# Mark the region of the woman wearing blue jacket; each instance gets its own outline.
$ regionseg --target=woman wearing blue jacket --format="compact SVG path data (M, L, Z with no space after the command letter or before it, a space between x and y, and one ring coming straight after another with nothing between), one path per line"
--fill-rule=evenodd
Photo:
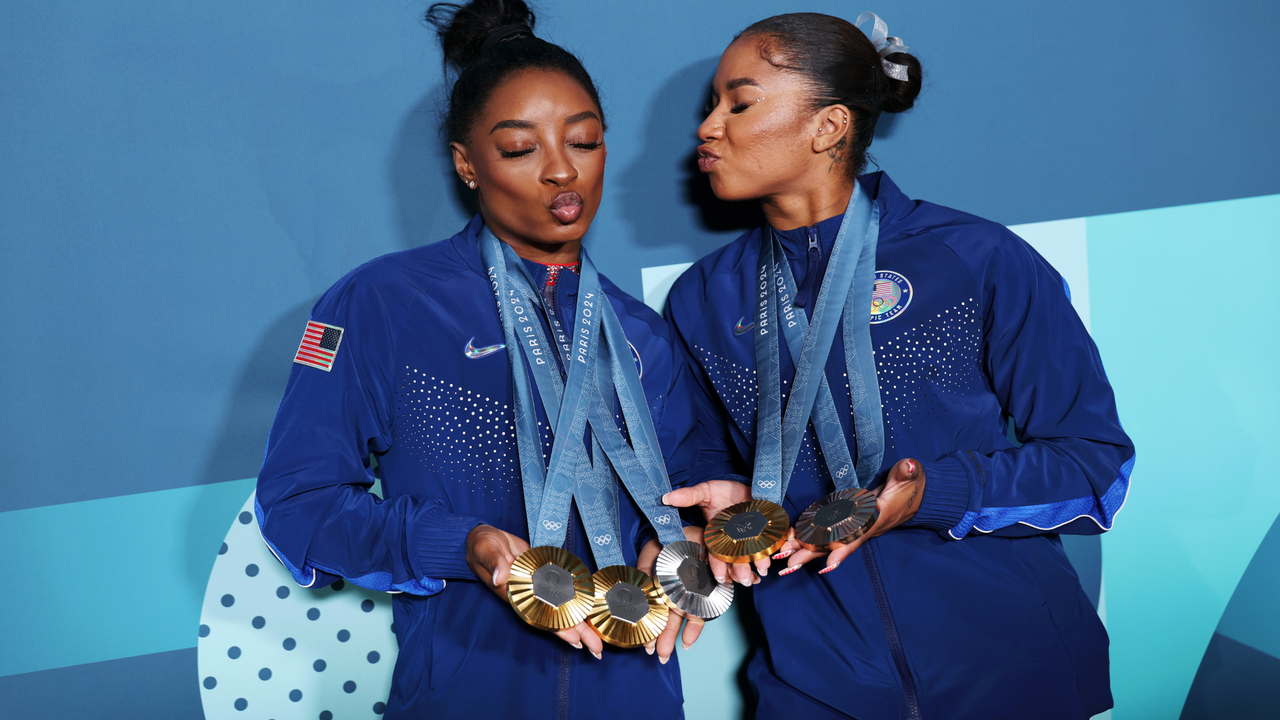
M699 164L722 200L758 199L768 223L702 259L681 277L669 295L668 314L695 374L700 399L698 475L666 499L673 506L700 506L709 520L726 507L786 488L778 499L794 524L808 507L839 488L873 487L879 516L866 534L825 555L793 540L754 564L713 562L713 571L756 586L753 594L766 639L749 668L761 718L1086 718L1111 707L1106 633L1062 550L1058 533L1096 534L1109 529L1127 494L1135 449L1122 429L1097 350L1071 305L1062 277L1028 245L999 224L905 196L884 172L862 174L879 114L909 110L921 87L921 65L874 15L871 39L844 19L816 14L781 15L751 25L724 50L714 79L710 112L700 128Z
M533 36L534 17L521 0L476 0L464 6L436 5L427 15L438 26L447 62L459 71L446 121L457 173L476 195L481 213L447 241L377 258L340 279L315 305L274 423L257 489L257 518L267 544L302 586L319 588L342 577L363 587L394 592L394 628L400 648L385 717L586 718L623 707L633 717L680 717L682 701L678 665L668 662L680 623L674 622L643 651L603 649L601 639L584 621L554 634L526 625L505 599L513 561L530 547L531 523L594 569L612 551L617 564L651 563L657 552L653 529L635 496L607 482L560 495L565 515L544 517L554 497L542 494L545 462L587 446L582 425L560 434L539 394L553 385L566 396L557 413L591 392L572 394L562 384L578 376L566 366L590 340L619 366L634 408L648 411L673 485L679 486L695 452L689 374L661 317L595 273L580 244L600 204L605 166L604 115L590 75L568 51ZM385 498L370 494L374 458ZM603 330L583 330L583 317L603 317ZM614 394L609 392L606 418L613 424ZM573 481L602 477L594 472L574 474ZM626 413L628 433L639 431ZM614 315L623 335L609 328Z

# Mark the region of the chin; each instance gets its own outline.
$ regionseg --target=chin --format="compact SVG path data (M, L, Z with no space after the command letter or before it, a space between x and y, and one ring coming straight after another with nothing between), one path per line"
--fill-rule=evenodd
M712 174L709 178L712 191L718 199L729 202L734 202L754 199L759 196L752 193L731 180L725 179L721 174Z

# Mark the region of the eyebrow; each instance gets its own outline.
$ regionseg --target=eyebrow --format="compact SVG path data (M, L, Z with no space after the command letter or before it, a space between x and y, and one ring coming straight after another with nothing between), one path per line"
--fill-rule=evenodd
M511 119L500 121L494 125L489 134L492 134L498 130L503 129L535 129L535 124L527 120ZM569 117L564 121L564 125L572 125L590 119L596 119L599 123L599 117L595 112L587 110L573 115Z
M494 125L489 134L492 134L498 130L503 129L534 129L534 124L526 120L504 120L500 121Z
M758 82L751 78L742 77L729 81L726 85L726 90L731 91L740 87L747 86L761 87Z

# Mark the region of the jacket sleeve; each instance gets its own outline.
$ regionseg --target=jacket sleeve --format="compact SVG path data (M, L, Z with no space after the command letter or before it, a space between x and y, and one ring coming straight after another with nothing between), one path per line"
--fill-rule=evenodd
M667 301L665 316L672 329L676 351L688 369L687 392L694 417L692 425L694 453L694 462L686 484L693 485L714 479L725 479L750 484L749 471L729 433L730 419L701 365L692 354L685 333L691 330L687 314L691 311L683 294L673 290ZM677 282L677 289L684 284Z
M469 579L473 577L465 558L467 534L482 520L453 514L440 499L401 495L380 499L368 491L374 480L369 470L370 455L386 452L391 446L392 397L395 374L394 338L397 329L384 288L369 280L360 280L355 272L330 289L313 308L312 320L341 330L330 370L295 363L274 422L257 488L256 515L265 542L298 583L307 587L322 587L341 577L368 589L426 595L437 593L444 587L443 579Z
M1127 495L1135 455L1133 444L1120 426L1113 394L1094 343L1071 305L1064 281L1026 242L1008 232L982 274L984 310L984 368L993 390L1013 424L1020 447L987 452L964 448L925 465L926 483L920 510L908 525L929 527L955 540L973 532L1019 536L1046 532L1096 534L1110 529Z

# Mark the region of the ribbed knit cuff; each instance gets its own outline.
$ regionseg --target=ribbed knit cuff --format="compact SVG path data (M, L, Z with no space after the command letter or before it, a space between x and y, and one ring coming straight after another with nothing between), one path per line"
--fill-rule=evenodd
M439 579L471 579L475 576L466 560L467 538L470 531L485 522L478 518L453 514L441 508L433 508L424 513L415 529L416 557L415 569L419 575Z
M930 528L944 535L959 525L967 511L971 492L969 477L961 461L953 457L945 457L935 462L922 464L925 475L925 490L919 510L905 526Z

